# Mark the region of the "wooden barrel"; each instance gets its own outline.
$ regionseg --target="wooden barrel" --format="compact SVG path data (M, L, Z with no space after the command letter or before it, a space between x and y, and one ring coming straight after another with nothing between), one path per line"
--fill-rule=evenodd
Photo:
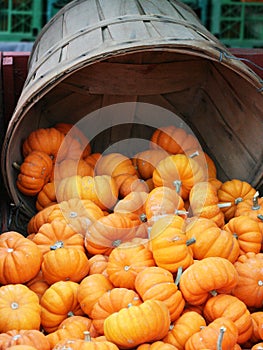
M220 181L236 178L249 182L258 189L262 184L263 134L263 105L262 82L255 72L230 53L226 47L203 26L194 12L188 6L176 0L74 0L59 11L43 29L34 44L29 61L29 72L19 100L7 130L2 152L2 170L6 187L15 206L21 208L30 218L35 212L33 199L22 195L16 187L17 170L11 165L15 162L21 163L23 158L21 150L22 144L31 131L41 127L49 127L58 122L76 123L90 115L97 135L92 144L93 151L103 152L104 148L117 143L123 139L149 139L154 128L170 123L170 119L165 117L165 110L179 117L180 123L185 123L198 137L202 146L217 164ZM102 122L104 130L96 129L96 111L115 105L122 106L124 102L129 104L125 111L117 108L118 122L114 113L109 113ZM140 105L147 107L147 113L153 113L147 120L149 125L140 116ZM123 123L120 123L121 113L123 113ZM156 116L156 107L161 113Z

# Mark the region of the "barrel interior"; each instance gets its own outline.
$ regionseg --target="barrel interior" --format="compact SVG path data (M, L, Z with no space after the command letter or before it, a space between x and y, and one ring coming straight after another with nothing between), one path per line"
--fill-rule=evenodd
M12 166L12 162L22 162L21 146L23 142L30 132L41 127L49 127L61 122L77 123L105 107L129 102L131 106L123 124L114 115L106 116L104 130L100 130L91 138L92 152L103 152L110 147L118 146L119 141L139 138L149 140L154 128L169 123L169 119L157 115L154 127L151 122L147 125L141 118L138 107L140 103L159 107L180 117L181 121L197 136L203 148L217 164L218 177L222 182L235 177L259 187L262 183L262 142L263 137L262 120L263 101L260 93L245 79L227 66L204 57L170 49L156 49L118 55L85 66L64 77L36 100L30 109L24 111L23 115L13 128L9 141L11 145L7 178L15 184L17 172ZM18 196L17 201L25 203L31 207L31 216L34 212L34 199L26 198L15 189L11 189L14 197ZM122 149L112 148L116 151L122 152ZM97 123L95 117L93 126ZM130 149L131 153L137 151Z

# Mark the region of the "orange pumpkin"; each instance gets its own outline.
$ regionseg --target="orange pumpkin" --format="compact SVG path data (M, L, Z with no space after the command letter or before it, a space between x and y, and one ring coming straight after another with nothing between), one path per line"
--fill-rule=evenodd
M89 270L88 259L85 253L79 249L71 248L57 248L55 247L50 251L43 255L43 261L41 267L44 279L51 285L52 284L59 281L67 281L80 282L88 274Z
M220 349L225 350L233 350L237 342L238 335L238 331L236 326L233 321L228 318L224 317L219 317L208 325L208 326L203 328L198 332L192 335L187 341L185 346L185 350L199 350L205 348L212 350L218 350L218 344L220 344Z
M38 232L39 229L43 224L48 222L48 217L51 212L55 207L56 209L57 204L55 204L50 206L49 206L38 212L29 220L27 227L27 231L28 235L34 233Z
M123 198L129 194L130 193L135 191L144 192L148 192L148 186L144 180L140 179L139 178L136 174L121 174L119 175L114 177L114 179L117 185L119 193L119 198Z
M144 269L149 266L155 266L155 262L153 258L152 252L143 244L135 244L132 242L126 242L128 243L123 243L110 252L107 268L108 277L109 279L115 287L121 287L131 289L135 289L135 280L138 273Z
M97 162L102 155L100 154L102 153L92 153L87 156L85 156L83 157L84 161L94 169L96 165Z
M41 308L40 308L38 296L26 286L22 284L10 284L0 287L0 332L7 332L13 330L28 330L35 329L39 331L40 327L41 317L40 319Z
M78 175L62 179L58 184L56 188L56 193L58 202L60 202L74 198L84 199L88 199L92 201L96 204L103 210L110 210L114 206L117 201L118 195L118 188L115 181L112 177L108 175L88 176L81 177Z
M104 337L101 339L100 337L92 338L91 339L90 332L88 331L84 331L84 339L65 339L58 343L56 345L53 349L54 350L63 350L67 349L74 350L118 350L118 347L113 343L109 341Z
M176 190L178 193L184 200L188 198L189 193L192 187L198 182L205 181L206 177L202 167L200 166L198 162L191 158L189 158L183 154L178 154L174 155L171 155L165 158L158 163L153 173L153 180L155 187L162 186L166 186Z
M64 221L55 220L50 223L43 224L39 229L35 236L34 235L33 241L39 248L44 255L51 250L59 247L70 247L75 248L79 250L84 251L84 240L82 235L76 232Z
M162 149L172 154L183 153L190 149L201 149L200 145L196 137L189 132L183 128L177 127L173 125L169 125L161 128L156 129L153 133L150 139L151 143L150 144L150 149Z
M0 283L3 284L19 283L23 283L27 282L36 276L39 272L42 261L42 252L35 243L30 240L26 238L21 234L15 231L10 231L0 234Z
M135 235L135 230L133 221L129 217L122 214L116 213L111 213L110 215L104 216L89 226L85 235L85 246L89 254L104 254L109 255L111 251L122 243L131 240Z
M135 154L132 158L132 162L140 178L146 180L152 177L153 172L159 161L163 159L167 156L169 155L165 150L159 149L148 149Z
M187 242L187 238L184 232L185 223L184 219L179 216L175 215L168 215L161 218L154 223L150 230L149 237L149 243L156 265L165 269L173 273L177 272L179 268L187 269L194 262L192 250L188 245L194 242Z
M56 331L63 320L64 320L68 317L75 315L78 316L82 316L83 312L78 301L77 296L79 285L78 283L71 281L59 281L51 285L45 292L42 297L40 302L41 308L41 322L42 326L46 333L50 333Z
M252 199L256 191L250 184L245 181L242 181L238 179L234 179L226 181L222 184L218 191L218 197L220 203L230 202L232 206L221 209L225 216L226 221L229 221L235 214L237 208L237 204L243 201L248 199Z
M52 210L48 216L48 222L52 222L54 220L65 220L72 229L80 234L84 236L89 226L94 222L100 218L104 216L104 214L100 207L89 199L83 200L77 198L73 198L66 201L61 202Z
M96 175L108 175L114 178L115 177L122 174L126 174L135 175L136 171L133 165L131 160L126 156L120 153L115 153L114 152L104 155L102 155L98 160L96 164L95 171Z
M94 176L94 169L86 162L82 159L72 159L66 158L60 162L56 162L53 173L51 179L55 181L56 182L58 182L64 178L76 175L83 176Z
M40 151L33 151L24 158L23 162L19 168L19 172L16 183L18 190L24 194L28 196L35 196L41 191L44 186L50 179L52 172L53 166L52 161L49 156L45 153Z
M101 296L93 307L91 313L91 317L93 321L94 328L95 328L99 335L104 335L104 322L107 317L115 312L117 312L124 308L132 307L130 306L135 305L141 305L142 301L139 296L135 291L125 288L114 288L104 293L102 296Z
M43 187L39 193L38 191L38 193L35 205L37 210L39 211L42 210L47 207L53 205L57 203L56 196L55 187L54 182L47 182Z
M171 324L170 329L167 335L163 339L164 342L174 345L179 350L184 350L186 341L195 333L199 332L201 328L206 326L206 322L203 316L198 313L199 312L193 311L188 311L184 313L173 322Z
M167 335L170 324L170 320L168 308L162 301L156 300L148 300L137 306L132 306L128 308L124 308L119 311L112 314L107 317L104 322L104 332L107 339L115 343L119 348L133 348L145 342L153 342L157 340L160 340Z
M245 215L258 221L258 222L262 221L263 209L263 197L259 197L259 193L257 192L256 192L252 199L247 199L237 204L236 213L235 211L235 216Z
M118 201L114 207L114 212L123 214L128 215L131 213L133 214L137 214L142 222L146 220L145 214L144 211L144 204L148 196L146 192L136 191L132 191L126 196L122 199Z
M181 293L174 282L174 278L172 274L168 271L160 267L154 266L150 267L147 267L138 273L135 280L135 289L141 297L143 301L154 299L155 300L160 300L165 303L169 310L171 322L175 321L179 317L185 306L185 302L183 298Z
M232 263L227 259L219 257L208 257L201 260L198 260L193 264L183 271L180 280L180 284L179 286L184 298L189 304L196 305L201 305L208 300L211 294L224 293L229 293L237 286L239 279L238 272Z
M206 257L213 256L219 256L227 259L233 263L235 262L240 254L240 250L238 241L231 232L220 229L217 225L213 220L200 217L198 218L193 217L187 221L186 230L186 236L188 240L195 239L195 241L190 247L193 253L194 259L200 260Z
M263 253L258 253L248 252L248 253L241 255L238 259L234 264L236 270L238 274L238 282L236 286L232 289L232 294L244 302L247 306L259 308L262 307L263 293L263 279L262 275L263 265Z
M50 350L50 345L46 337L41 331L34 329L29 329L27 330L11 330L5 333L1 333L0 336L0 345L2 350L4 350L8 349L13 346L18 345L30 345L37 349L38 350Z
M227 224L223 228L227 231L231 233L236 238L240 248L240 254L243 254L249 252L259 253L261 249L262 237L261 231L259 223L255 220L245 215L240 216L231 218Z
M179 349L172 345L159 340L152 343L146 343L142 344L137 347L137 350L177 350Z
M101 254L97 254L89 258L89 275L94 274L102 274L106 276L107 278L107 270L106 272L108 261L108 256L106 255Z
M86 315L90 316L92 311L93 307L102 295L106 292L114 288L113 284L111 282L108 278L101 274L93 274L85 277L80 283L78 290L77 297L79 302L82 309Z
M203 310L203 314L208 323L212 322L214 320L219 317L226 317L230 319L234 322L237 327L238 331L238 337L237 341L239 344L243 344L251 338L253 328L251 315L246 305L241 300L236 297L232 295L224 294L219 294L209 299L204 306Z
M55 163L55 160L61 145L64 139L64 134L55 128L51 127L52 128L40 128L31 132L23 143L22 148L23 155L24 157L28 156L31 152L35 150L45 152Z
M72 316L62 321L57 330L53 332L46 335L46 337L50 345L51 349L53 349L57 344L63 340L68 339L84 339L84 332L88 330L89 331L91 331L92 325L92 320L87 317L83 316Z
M165 186L161 186L153 189L148 195L144 205L144 211L148 222L152 223L157 220L164 215L171 214L176 214L180 215L185 216L187 213L184 207L184 202L182 198L177 194L176 190Z
M26 283L26 286L31 290L36 293L39 298L39 301L46 290L48 289L49 285L45 279L43 277L42 271L40 270L36 277L35 277Z
M191 190L189 196L189 200L191 209L194 216L198 216L210 219L214 221L218 225L216 226L222 227L225 223L224 219L224 215L219 206L219 201L216 188L209 182L199 182L194 185Z
M91 146L89 140L85 135L77 126L70 123L66 123L62 122L54 125L54 127L65 135L69 135L80 143L81 147L82 151L83 149L82 157L86 157L90 155L91 151Z

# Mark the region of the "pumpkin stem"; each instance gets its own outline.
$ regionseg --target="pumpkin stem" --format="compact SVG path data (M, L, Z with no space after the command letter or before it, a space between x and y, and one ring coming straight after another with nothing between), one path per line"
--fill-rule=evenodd
M217 350L222 350L222 343L224 334L226 330L226 329L223 325L221 328L220 326L220 331L219 336L217 342Z
M213 296L217 296L217 294L218 294L216 290L212 290L211 292L210 290L210 294Z
M188 211L182 210L176 210L175 213L177 215L187 215L190 213Z
M263 221L263 214L259 214L258 216L257 214L257 218L262 221Z
M176 286L178 286L180 281L181 276L183 272L183 268L184 267L180 266L177 271L177 273L176 277L175 282L174 282Z
M222 208L226 208L232 206L232 203L230 202L226 202L224 203L219 203L217 204L220 209Z
M11 305L11 309L14 310L18 309L19 308L19 304L16 302L12 302Z
M90 342L91 340L90 332L89 331L85 331L83 332L84 336L84 341Z
M243 199L242 197L239 197L235 199L234 204L236 205L244 200Z
M147 217L145 213L142 213L140 216L141 223L142 222L146 222L147 221Z
M53 246L52 244L50 247L50 250L54 250L59 249L64 247L64 245L63 241L59 240L60 241L55 242Z
M174 182L173 180L173 186L174 184L177 193L180 193L182 182L179 180L175 180Z
M17 162L13 162L12 164L13 168L14 168L19 171L20 171L20 166Z
M186 245L189 246L195 243L196 241L197 240L193 237L191 238L190 239L186 241Z
M260 208L260 206L258 202L259 192L257 191L253 197L253 201L252 210L259 210Z
M200 154L198 150L197 150L188 156L190 157L188 158L194 158L194 157L199 155Z

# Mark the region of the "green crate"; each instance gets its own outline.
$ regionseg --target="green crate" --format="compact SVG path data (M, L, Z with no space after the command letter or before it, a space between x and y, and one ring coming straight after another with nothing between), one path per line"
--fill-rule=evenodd
M46 20L47 22L62 8L67 4L73 0L47 0L47 5Z
M234 47L263 48L263 3L255 2L244 2L224 0L222 1L212 0L210 26L209 30L223 42L227 47Z
M208 20L208 10L209 5L208 0L182 0L180 1L191 7L195 12L204 26L207 26Z
M23 41L34 41L37 35L42 27L42 17L43 13L42 2L41 0L0 0L0 41L12 41L16 42Z

